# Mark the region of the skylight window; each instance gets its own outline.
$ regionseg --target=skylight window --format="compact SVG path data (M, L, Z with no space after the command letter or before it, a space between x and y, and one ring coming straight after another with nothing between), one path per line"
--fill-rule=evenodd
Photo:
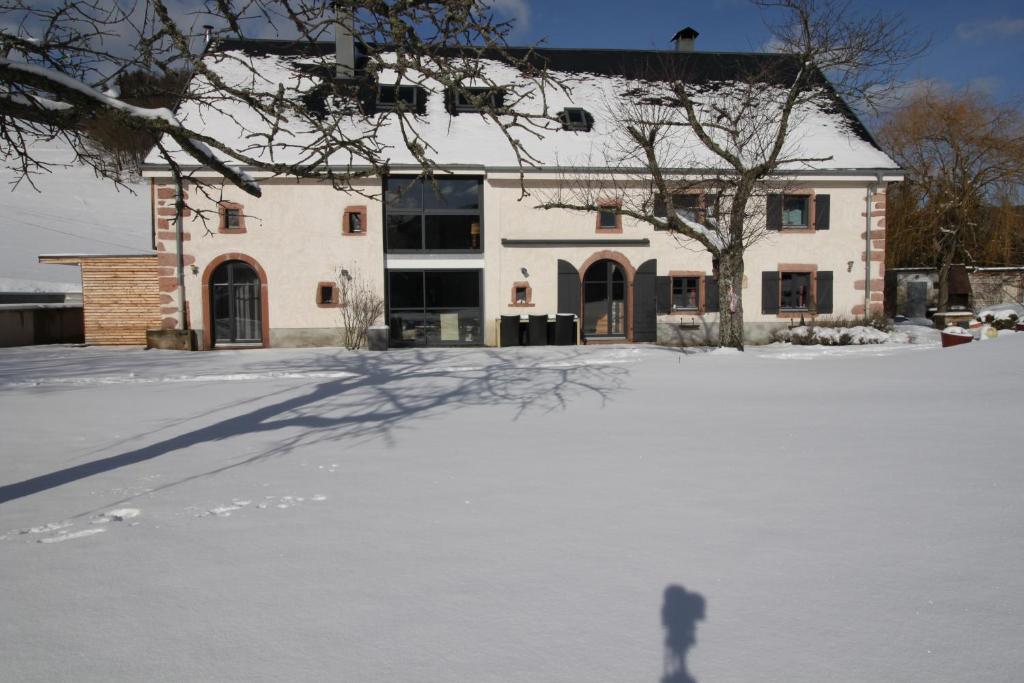
M562 124L563 130L588 132L592 129L594 121L593 116L583 108L571 107L564 110L557 115Z
M396 111L401 106L404 111L417 112L424 99L424 94L418 86L408 85L381 85L377 98L377 110L382 111Z
M447 103L449 112L453 114L481 112L482 108L499 109L504 105L504 94L500 89L484 87L470 87L458 89L450 89L447 94Z

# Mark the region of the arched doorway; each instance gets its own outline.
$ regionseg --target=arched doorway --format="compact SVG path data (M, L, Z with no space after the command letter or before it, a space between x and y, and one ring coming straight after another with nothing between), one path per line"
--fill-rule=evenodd
M591 265L584 274L582 285L583 293L583 318L582 333L585 338L625 338L627 334L627 278L624 268L617 262L606 259L597 261Z
M216 267L209 281L209 288L212 336L212 345L230 343L250 343L257 344L263 342L263 326L260 276L250 264L239 260L227 260Z

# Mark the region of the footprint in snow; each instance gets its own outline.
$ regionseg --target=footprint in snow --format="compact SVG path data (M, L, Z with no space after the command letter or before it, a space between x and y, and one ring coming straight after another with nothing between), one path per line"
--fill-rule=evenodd
M123 522L135 518L140 514L140 510L133 508L121 508L102 513L92 520L92 524L106 524L110 522Z
M104 532L106 528L93 528L89 529L85 529L73 532L68 532L53 536L41 538L36 541L39 543L47 544L60 543L69 540L85 537Z

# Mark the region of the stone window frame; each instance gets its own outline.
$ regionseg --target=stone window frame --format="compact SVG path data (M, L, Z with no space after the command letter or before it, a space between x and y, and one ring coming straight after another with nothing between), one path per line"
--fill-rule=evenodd
M513 282L511 290L511 297L509 307L516 308L525 308L534 307L535 305L532 301L532 288L528 282L524 281ZM525 288L526 293L525 302L521 303L517 302L517 290L521 289Z
M318 281L315 295L316 297L315 301L318 308L338 308L344 306L340 299L340 288L337 282L331 281ZM332 294L330 302L324 302L322 299L322 290L327 287L331 288Z
M219 217L218 224L218 232L224 234L243 234L247 233L244 206L237 202L223 200L218 202L218 213ZM238 211L238 225L234 227L229 227L227 223L228 213L229 210Z
M365 205L347 206L343 213L342 228L342 234L345 236L366 236L368 232L367 209ZM350 229L350 215L358 215L360 222L362 228L360 232L352 232Z
M705 281L706 273L702 271L670 271L668 275L670 279L669 290L669 312L673 315L702 315L706 309L706 305L705 298L706 294ZM673 292L675 279L696 278L698 283L697 296L697 307L692 309L676 309L673 303Z
M778 264L777 269L779 276L779 283L778 287L779 295L779 309L775 316L781 318L798 318L802 316L815 316L817 305L817 274L818 268L817 264ZM810 305L803 309L782 309L782 276L786 273L807 273L809 277L809 294L811 301Z
M779 232L789 234L812 234L816 232L815 207L815 198L816 192L812 189L790 189L780 193L780 207L783 213L779 225L780 225ZM800 226L789 226L784 223L785 208L785 201L787 197L798 197L805 198L807 202L807 217L808 225Z
M597 234L620 234L623 232L622 221L622 215L620 210L622 205L621 201L614 199L604 199L597 202L598 209L596 213L595 230ZM601 222L602 213L609 209L615 209L615 227L602 227Z

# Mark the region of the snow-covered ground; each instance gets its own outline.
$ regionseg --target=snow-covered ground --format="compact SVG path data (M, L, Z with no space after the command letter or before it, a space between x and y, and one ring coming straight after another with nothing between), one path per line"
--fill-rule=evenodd
M354 354L334 349L186 353L53 347L0 349L0 679L23 681L197 680L490 681L685 681L680 662L699 681L1016 681L1024 665L1024 457L1024 333L944 350L932 343L831 348L770 346L743 354L628 347L441 350Z
M32 153L42 160L55 164L51 173L33 174L34 189L26 180L14 187L17 174L0 164L0 291L81 291L79 268L38 264L38 255L54 253L94 253L107 254L143 253L151 251L149 186L145 184L133 185L134 193L97 177L91 169L80 166L65 165L73 159L71 152L56 143L32 149Z

